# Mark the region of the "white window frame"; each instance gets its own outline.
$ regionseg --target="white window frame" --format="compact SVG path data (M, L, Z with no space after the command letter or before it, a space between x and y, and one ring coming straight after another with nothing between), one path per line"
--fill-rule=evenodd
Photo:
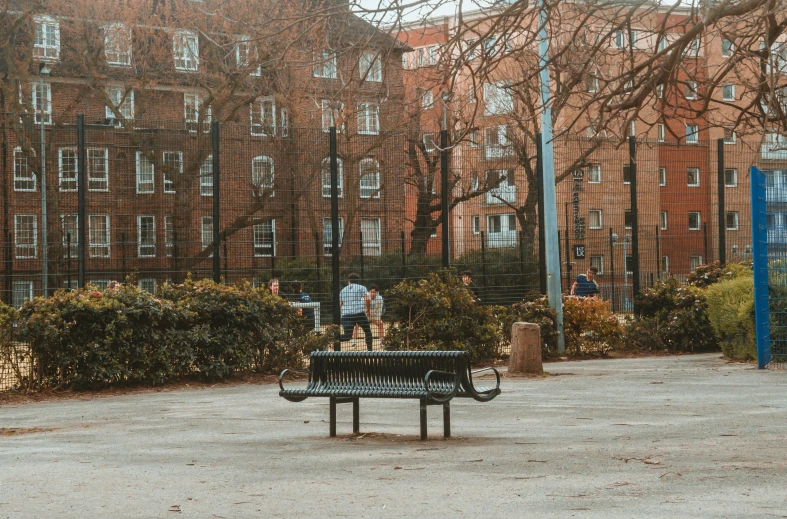
M591 93L597 93L599 90L599 79L597 75L593 74L588 74L585 78L586 92Z
M365 256L381 256L382 251L381 228L381 218L377 217L378 218L360 218L360 227L363 239L361 244L362 250L362 254Z
M214 185L213 180L213 155L209 154L200 166L200 196L213 196L213 189Z
M59 21L49 15L38 15L34 17L34 27L33 56L40 61L55 61L59 60L60 54L60 28Z
M722 85L722 99L725 101L735 101L736 99L735 89L735 85L730 83L726 83Z
M660 230L668 230L668 215L667 211L661 211L660 214Z
M379 113L379 104L375 102L362 102L358 104L357 119L358 133L365 135L378 135L380 130Z
M273 197L275 194L274 188L275 184L275 162L270 156L261 155L253 158L251 164L251 176L252 190L255 197L262 196L269 191L268 197Z
M136 194L151 194L155 192L155 166L153 162L149 161L142 151L136 151ZM143 167L147 169L149 165L149 182L144 177L148 175L148 171L143 171Z
M724 128L724 133L723 140L725 145L732 145L736 144L737 140L737 136L735 130L732 128ZM729 136L727 133L729 130Z
M107 63L110 67L130 67L132 63L133 42L131 30L122 23L116 22L104 27L104 52Z
M277 119L276 104L274 99L270 97L260 97L250 104L251 135L256 136L260 136L271 137L276 135Z
M729 231L735 231L739 230L739 215L738 211L726 211L725 218L725 229ZM730 217L732 216L734 221L734 225L730 227Z
M689 255L689 266L691 271L693 272L700 266L704 264L702 255Z
M276 223L275 219L271 219L271 220L253 225L253 253L254 257L271 257L276 256L277 241L276 238ZM267 234L271 237L270 244L265 238ZM264 252L265 249L269 249L269 252ZM266 225L270 229L265 229Z
M14 191L19 192L37 192L37 176L30 167L28 158L23 152L21 147L16 146L13 151L13 173Z
M164 215L164 231L165 249L165 253L166 257L172 257L174 248L174 221L172 215Z
M665 125L661 123L660 123L658 124L657 125L657 142L661 143L665 142Z
M686 85L685 99L690 100L695 100L698 98L697 81L687 81L685 87Z
M210 245L212 250L213 238L213 216L202 216L200 222L201 220L201 242L202 250L206 250ZM213 253L211 251L209 257L213 257Z
M731 57L734 52L734 43L730 40L722 38L721 43L721 57L727 58ZM725 44L728 44L726 51L725 48Z
M332 219L329 217L323 217L323 256L332 256ZM343 241L344 225L344 221L343 217L339 217L338 224L339 222L339 240L338 247L341 248Z
M602 175L601 164L588 164L588 183L593 184L600 184L602 181Z
M687 170L687 187L699 187L701 182L700 175L701 175L700 168L693 167L689 167ZM692 177L694 177L696 181L692 182Z
M45 125L50 125L53 123L52 118L52 95L50 83L46 82L41 83L37 81L31 83L31 95L32 107L34 111L34 120L35 124L41 124L42 118ZM43 109L39 108L40 89L43 85Z
M33 292L34 285L32 281L18 281L16 280L12 282L12 305L16 308L21 308L26 301L32 300L34 295Z
M143 278L138 280L138 285L141 290L149 293L155 295L157 288L157 283L155 278Z
M509 139L509 133L512 128L508 125L491 126L484 129L485 156L486 160L508 157L513 155L513 144Z
M685 144L699 144L699 127L700 126L696 125L686 124L686 137Z
M661 260L661 272L670 273L669 257L668 255L662 255Z
M74 213L68 214L60 214L61 222L62 244L64 249L63 258L68 258L68 233L71 232L71 243L70 241L71 258L76 259L78 255L78 229L79 225L78 218L78 214Z
M134 93L133 89L128 89L118 86L111 86L106 89L107 95L112 106L114 106L125 120L134 120ZM107 119L114 120L116 119L114 111L109 106L105 106L105 116Z
M172 46L175 70L178 72L195 72L199 70L199 38L196 32L188 30L177 30L173 35Z
M590 209L588 219L588 229L603 229L603 213L601 209ZM594 214L596 218L596 222L594 225Z
M369 82L382 82L382 62L379 55L377 53L369 51L363 51L359 59L359 63L360 79Z
M179 151L162 151L162 164L169 167L171 162L168 156L174 156L177 158L175 162L177 165L177 174L179 175L183 173L183 152ZM176 191L174 180L167 178L167 171L162 171L163 185L163 193L168 194L174 194Z
M61 192L73 192L78 191L78 152L77 148L68 147L58 148L58 190Z
M108 148L87 148L85 152L86 172L88 191L105 192L109 192L109 171ZM97 175L99 171L101 175Z
M110 242L111 244L111 226L110 215L102 214L92 214L88 216L89 253L89 257L94 258L109 258L111 255ZM105 231L101 237L97 224L100 219L103 219L105 224Z
M337 128L337 134L344 130L344 103L338 102L328 99L321 99L321 112L322 130L327 133L333 125ZM337 124L337 120L341 122L341 125Z
M702 227L701 212L697 211L688 211L688 231L700 231ZM692 227L691 223L692 215L696 215L697 221L697 227Z
M323 50L315 61L313 68L313 76L317 78L332 79L337 79L337 57L335 52L328 50Z
M471 218L472 232L475 236L476 235L480 234L481 230L480 229L480 215L472 215Z
M604 255L591 255L589 259L589 265L598 269L597 275L604 275Z
M738 172L737 168L725 168L724 177L725 187L730 188L738 188ZM728 184L727 177L727 172L732 172L732 182Z
M156 257L156 234L155 215L137 215L137 232L138 258L152 258ZM153 235L147 236L143 236L143 221L149 222L152 226L150 229Z
M330 157L326 157L322 162L321 173L321 189L323 198L331 198L331 182ZM337 189L338 199L343 197L343 159L337 156Z
M513 213L506 213L504 214L493 214L487 215L487 246L490 248L496 248L511 247L515 246L517 242L516 215ZM499 217L500 229L499 233L494 231L495 227L492 222ZM510 227L513 221L513 228Z
M420 97L421 107L424 111L433 108L434 102L434 97L433 93L431 89L423 89Z
M484 115L489 116L511 114L514 109L514 102L513 95L510 91L510 83L503 81L492 83L487 83L483 84L484 105Z
M659 186L664 188L667 184L667 168L662 166L660 167L659 168Z
M36 214L14 214L14 257L17 259L28 259L37 258L37 237L38 227ZM23 231L27 234L25 242L20 243L20 235Z
M188 129L193 132L197 130L198 124L203 123L203 131L208 131L212 118L212 114L211 107L207 107L203 116L202 109L203 102L202 97L199 93L189 92L183 94L184 120Z
M368 157L359 161L359 190L360 198L370 198L379 199L381 196L381 175L379 162L374 157ZM365 166L370 166L374 169L364 173Z

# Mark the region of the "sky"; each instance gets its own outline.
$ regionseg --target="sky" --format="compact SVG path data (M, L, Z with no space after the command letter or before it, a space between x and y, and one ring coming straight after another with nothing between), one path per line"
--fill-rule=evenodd
M426 16L441 16L452 15L456 10L458 2L451 0L423 0L423 6L419 9L410 9L406 11L403 20L404 22L416 21ZM419 0L352 0L360 7L366 9L376 9L393 5L406 5L415 3ZM475 10L482 6L487 6L492 3L500 2L502 0L463 0L463 11Z

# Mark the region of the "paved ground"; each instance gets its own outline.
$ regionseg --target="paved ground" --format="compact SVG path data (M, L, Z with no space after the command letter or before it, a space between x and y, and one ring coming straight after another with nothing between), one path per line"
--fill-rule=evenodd
M418 405L411 401L365 401L361 403L362 437L328 438L326 401L287 402L277 396L276 386L240 386L0 407L0 492L0 518L173 517L553 517L624 518L787 517L787 373L756 370L746 365L725 363L715 355L560 363L546 366L553 376L542 379L504 378L504 393L489 404L460 401L453 406L454 439L441 441L439 408L432 408L430 441L418 442ZM350 406L339 406L339 434L351 431ZM8 428L28 428L10 436Z

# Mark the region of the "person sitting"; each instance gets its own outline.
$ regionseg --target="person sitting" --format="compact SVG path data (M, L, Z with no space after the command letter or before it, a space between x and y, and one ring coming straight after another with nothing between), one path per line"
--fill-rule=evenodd
M598 297L600 293L599 287L597 281L594 279L599 270L595 266L591 266L587 271L586 274L580 274L572 285L570 294L579 297Z

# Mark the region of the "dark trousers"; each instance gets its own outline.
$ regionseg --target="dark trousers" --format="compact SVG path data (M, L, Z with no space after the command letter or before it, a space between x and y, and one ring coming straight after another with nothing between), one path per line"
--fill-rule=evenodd
M340 337L340 341L346 341L351 339L354 326L358 325L364 330L366 344L369 351L372 351L372 334L370 324L365 313L361 312L362 313L350 314L342 316L343 332Z

